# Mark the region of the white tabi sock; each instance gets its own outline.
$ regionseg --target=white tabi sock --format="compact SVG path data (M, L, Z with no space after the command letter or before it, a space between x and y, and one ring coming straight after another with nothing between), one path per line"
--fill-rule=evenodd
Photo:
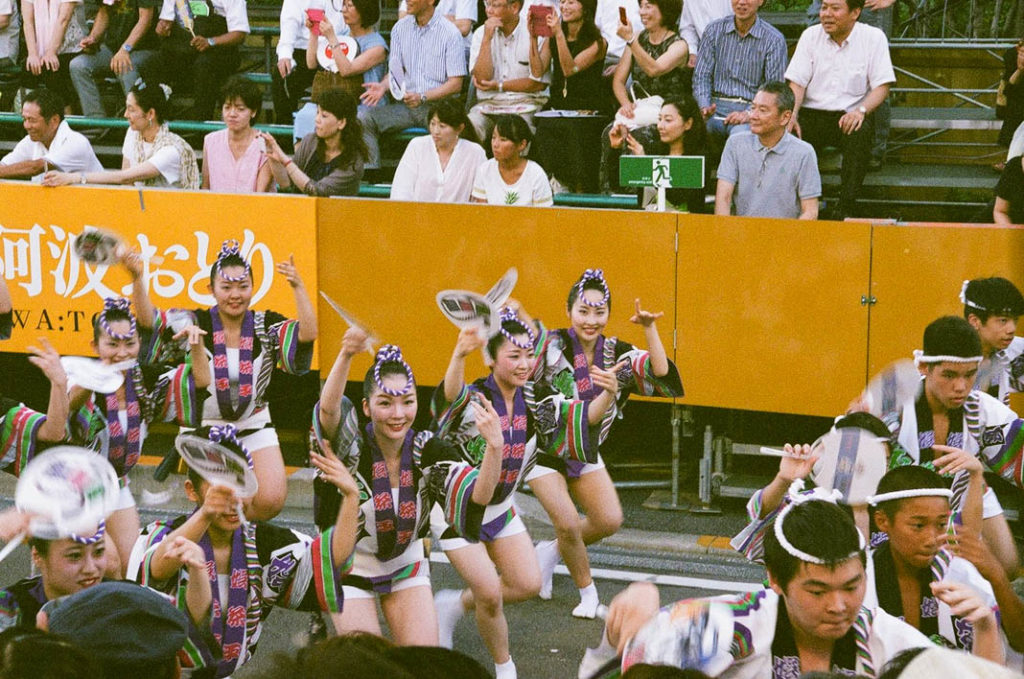
M598 607L600 604L597 590L595 585L592 581L591 584L579 590L581 602L572 612L572 617L592 619L596 616Z
M517 671L515 665L511 657L505 662L500 664L496 663L495 665L496 679L517 679Z
M548 600L552 599L553 575L554 570L560 559L560 554L558 548L557 540L551 540L538 543L536 549L539 564L542 578L542 582L539 594L540 599Z
M465 612L461 598L462 590L445 589L439 591L435 596L434 602L438 618L439 646L449 649L453 648L453 636L455 627Z

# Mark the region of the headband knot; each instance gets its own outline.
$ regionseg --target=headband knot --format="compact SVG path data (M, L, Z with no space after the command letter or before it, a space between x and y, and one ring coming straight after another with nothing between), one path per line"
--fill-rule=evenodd
M404 359L400 349L397 345L389 344L381 347L376 354L373 370L374 382L381 391L391 396L401 396L409 393L415 384L412 369ZM405 371L407 380L405 385L400 389L393 389L385 386L381 377L381 367L388 363L398 363Z
M220 271L221 278L228 282L240 282L245 280L251 273L251 266L242 256L239 242L235 239L228 239L223 242L213 267L214 271ZM245 271L241 276L225 276L222 270L226 260L230 258L238 258L242 260Z
M98 525L95 533L89 536L82 536L70 533L69 538L78 544L89 545L95 544L103 540L105 533L105 521L100 521Z
M606 282L602 269L586 269L581 277L577 287L578 291L577 297L586 305L594 308L603 306L607 304L610 298L610 290ZM599 302L595 303L590 302L584 295L585 286L588 281L595 281L600 285L603 291L603 297Z
M784 550L792 556L805 562L820 565L826 565L825 560L796 548L785 535L783 525L785 519L794 507L814 501L819 501L837 504L842 495L838 489L828 489L817 487L810 491L804 491L804 479L797 479L791 485L787 493L788 502L779 512L774 521L773 530L775 537ZM858 550L850 554L850 558L866 548L863 534L855 528L858 534L859 544Z
M104 307L97 320L100 327L104 333L113 339L122 341L131 339L135 336L137 328L135 316L131 312L131 303L127 298L114 297L104 299ZM111 311L120 312L127 315L130 327L128 333L119 333L112 330L106 315Z
M536 338L534 332L518 317L518 312L509 306L506 306L501 309L499 314L500 322L500 332L511 344L522 349L533 350ZM518 324L522 327L529 338L529 342L522 342L516 335L521 333L514 334L505 327L505 323L514 323Z
M249 451L238 438L238 432L234 425L230 424L214 425L209 427L208 438L211 442L221 444L230 443L239 448L244 455L250 469L254 467L254 463Z

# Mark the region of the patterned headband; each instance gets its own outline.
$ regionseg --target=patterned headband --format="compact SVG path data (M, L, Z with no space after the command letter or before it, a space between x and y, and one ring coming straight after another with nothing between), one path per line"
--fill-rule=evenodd
M228 239L223 242L213 267L214 272L219 272L222 279L227 282L241 282L247 279L252 273L250 264L244 260L241 254L240 245L238 241L234 239ZM241 276L228 276L224 274L222 269L225 260L232 257L237 257L242 260L245 271Z
M595 308L603 306L608 304L610 297L610 290L605 280L602 269L587 269L582 275L578 284L577 283L578 297L585 305ZM590 281L595 281L600 284L604 294L601 300L597 303L593 303L586 299L584 292L585 284Z
M952 490L945 488L916 488L889 492L867 497L867 503L872 506L876 506L881 503L894 500L921 497L943 497L947 499L951 499L953 495Z
M74 534L69 535L69 538L76 543L84 545L93 545L104 539L105 533L105 521L100 521L96 532L90 536L81 536Z
M983 360L983 356L972 356L936 355L926 355L923 350L914 350L913 354L915 366L926 364L946 362L959 363L966 363L979 362Z
M124 298L106 298L104 301L104 308L98 317L98 324L105 334L116 340L130 340L135 336L137 328L135 316L130 311L131 305L129 300ZM127 314L130 325L129 332L125 334L114 332L111 328L107 319L107 313L111 311L119 311Z
M400 349L397 345L388 344L381 347L376 354L373 370L373 377L376 384L383 393L392 396L401 396L407 394L415 385L412 369L404 359ZM397 363L404 368L407 379L406 384L400 389L392 389L384 385L381 376L381 367L387 363Z
M230 443L238 447L244 455L250 470L255 466L251 455L248 449L238 438L238 430L231 424L224 425L214 425L209 427L208 439L212 442L221 444Z
M534 334L530 328L520 320L516 311L510 307L506 306L501 309L500 314L500 333L513 345L522 349L532 350L536 339ZM529 342L525 343L518 339L517 336L505 328L505 322L515 322L521 325L529 338Z
M774 522L774 534L780 545L792 556L805 562L820 565L827 565L826 561L819 557L812 555L797 548L789 542L784 533L783 524L785 519L794 507L812 501L821 501L836 505L843 494L837 489L826 489L818 486L810 492L803 491L804 485L803 479L797 479L790 487L788 494L788 503L779 513ZM859 548L846 558L851 558L865 549L865 540L859 529L855 528L859 539Z

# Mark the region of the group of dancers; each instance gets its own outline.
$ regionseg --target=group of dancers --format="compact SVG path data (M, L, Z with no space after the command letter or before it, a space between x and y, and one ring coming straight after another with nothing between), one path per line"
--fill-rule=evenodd
M516 677L503 605L550 593L554 566L563 558L581 595L571 615L594 619L599 605L585 546L615 532L622 521L618 498L598 451L631 393L681 397L683 385L657 334L657 318L636 300L630 321L644 328L646 350L604 334L613 296L601 270L587 270L570 287L566 303L569 327L554 331L530 316L520 303L508 299L492 336L481 326L461 329L444 380L432 394L430 430L413 431L418 404L415 374L396 345L381 346L363 380L363 399L357 408L344 394L353 357L371 346L366 329L349 327L313 412L308 459L316 470L314 519L320 532L312 537L268 523L283 507L287 488L285 466L265 395L274 368L297 374L309 370L318 323L309 294L291 260L275 267L293 289L297 318L251 309L253 274L236 241L226 241L211 268L209 288L216 304L210 309L158 309L151 303L139 254L124 250L117 258L133 279L132 299L108 299L95 318L92 346L100 363L124 374L121 385L107 394L68 382L58 351L43 340L28 357L51 381L47 412L37 412L15 400L3 397L0 449L3 469L15 475L50 444L72 442L108 459L122 482L117 505L94 535L29 540L38 574L0 591L0 627L31 626L43 604L108 579L132 579L165 592L189 615L194 628L179 658L194 676L228 677L254 653L263 621L273 605L329 613L336 631L381 634L376 600L397 644L451 646L455 624L471 611L500 678ZM197 508L188 515L142 527L127 477L142 451L149 423L166 420L245 459L258 483L251 497L211 482L189 467L184 491ZM552 518L558 539L535 547L515 506L515 492L527 482ZM427 536L465 580L466 589L431 592ZM483 350L490 374L468 383L465 373L466 357ZM0 536L9 538L29 523L14 509L0 521ZM0 330L9 330L10 298L5 286L0 293Z

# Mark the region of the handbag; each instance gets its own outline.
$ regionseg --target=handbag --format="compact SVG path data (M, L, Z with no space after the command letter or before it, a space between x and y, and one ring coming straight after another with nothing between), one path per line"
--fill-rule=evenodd
M632 118L624 116L620 112L616 114L614 123L624 125L629 131L637 128L657 124L659 114L665 99L659 95L648 95L642 98L637 98L635 89L638 85L634 82L629 90L634 102L634 114Z

